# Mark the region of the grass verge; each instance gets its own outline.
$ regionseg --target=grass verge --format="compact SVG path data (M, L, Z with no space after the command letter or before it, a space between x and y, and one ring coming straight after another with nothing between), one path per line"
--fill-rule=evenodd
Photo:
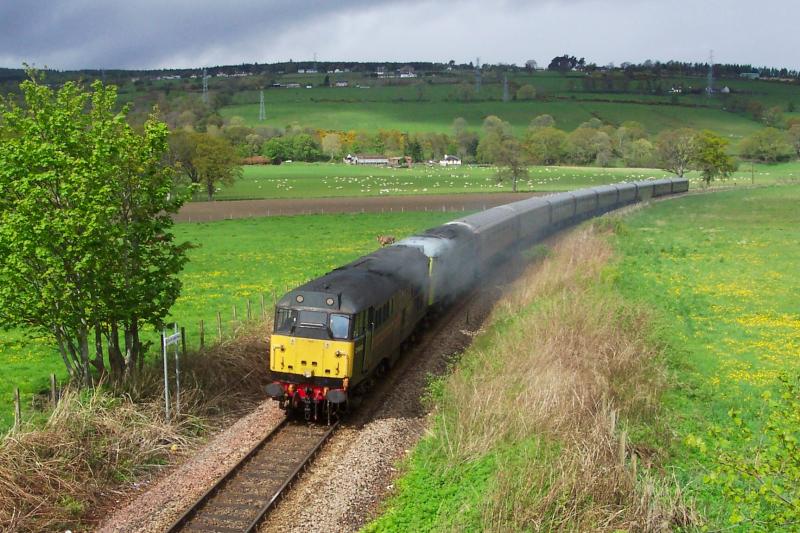
M212 430L224 425L263 398L266 345L264 331L252 331L239 338L184 358L181 393L182 418L169 422L164 419L162 378L157 368L148 368L133 382L121 387L106 384L92 390L76 391L68 389L44 423L29 424L7 434L0 442L0 523L4 530L33 532L72 529L87 530L95 518L96 508L109 508L111 498L118 498L128 493L131 482L149 477L162 468L179 461L197 447Z
M659 530L693 525L697 517L678 486L654 472L660 457L644 444L658 428L658 405L667 381L662 364L665 343L652 323L657 319L643 307L626 303L603 274L611 253L610 245L594 226L573 231L515 284L490 318L490 326L461 358L451 374L433 383L431 390L433 415L430 432L409 457L396 492L382 516L366 527L366 531L443 530L523 531L534 530Z

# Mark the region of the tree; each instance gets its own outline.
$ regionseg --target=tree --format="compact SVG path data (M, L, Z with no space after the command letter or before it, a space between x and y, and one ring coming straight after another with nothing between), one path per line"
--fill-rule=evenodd
M537 128L542 128L555 127L556 121L551 115L547 114L543 114L535 117L531 122L528 129Z
M525 137L524 148L528 157L533 164L544 165L553 165L561 163L566 159L569 149L566 133L553 127L538 127L529 129Z
M776 106L769 108L763 112L762 120L765 124L770 127L779 128L784 127L784 120L783 111L780 106Z
M453 135L457 148L457 153L462 159L475 156L479 142L479 137L477 133L467 129L468 125L466 120L461 117L457 117L453 123Z
M734 159L725 152L729 143L727 140L708 130L705 130L696 135L694 143L694 152L692 158L692 162L695 168L701 171L707 187L713 179L719 176L728 177L736 168L736 164Z
M795 151L796 156L800 159L800 123L795 123L789 128L788 133L788 139Z
M750 136L743 139L739 146L741 155L746 159L755 160L771 163L790 159L795 152L789 140L789 135L782 131L774 128L765 128L758 131Z
M548 66L548 70L554 71L566 72L572 70L585 63L584 59L579 60L574 56L570 56L567 54L553 58Z
M0 100L0 326L29 328L54 339L70 376L88 385L91 363L103 372L102 335L107 335L111 369L122 373L126 363L134 368L140 356L139 328L143 323L160 324L181 289L177 275L184 263L183 247L174 244L171 215L181 206L181 200L171 193L173 172L162 163L167 137L166 125L150 117L139 134L126 123L127 109L116 112L116 89L95 81L91 93L69 81L56 92L40 83L35 74L21 84L22 104ZM90 361L90 339L95 332L96 357ZM117 335L121 327L125 336L125 359Z
M321 142L322 152L330 157L330 161L341 155L342 149L341 135L334 133L328 133L323 136Z
M533 100L536 98L537 92L535 87L529 84L525 84L518 89L515 96L517 100Z
M499 151L497 155L496 163L502 167L497 175L498 180L509 180L512 185L512 191L516 193L518 190L518 182L528 176L528 169L525 163L521 147L518 141L512 137L507 137L501 141Z
M218 185L224 184L228 185L233 183L237 178L241 177L242 171L240 164L240 158L231 144L223 138L206 135L201 135L198 139L194 161L194 165L197 170L198 182L205 190L208 202L212 200Z
M631 167L648 168L656 165L656 150L653 144L647 139L641 138L625 144L623 149L622 156L626 166Z
M493 115L491 115L485 118L483 124L484 136L481 138L477 147L477 157L479 161L486 163L498 163L502 156L502 153L505 149L503 145L505 141L512 137L510 124Z
M660 168L671 172L680 177L683 177L686 171L690 168L695 151L695 147L696 131L689 129L680 129L676 130L666 130L661 132L658 136L656 142L657 162Z

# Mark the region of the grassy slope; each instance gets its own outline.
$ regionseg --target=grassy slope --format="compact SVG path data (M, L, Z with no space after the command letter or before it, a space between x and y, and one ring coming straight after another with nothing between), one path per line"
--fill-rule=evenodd
M522 102L461 102L439 101L402 102L325 101L313 102L300 100L291 102L273 102L269 100L272 93L266 93L267 119L264 123L258 121L258 104L242 104L225 107L220 111L224 117L241 116L250 126L265 125L282 127L295 122L303 126L342 131L376 131L380 129L393 129L411 133L418 132L451 132L453 119L463 117L476 129L487 115L496 115L512 124L516 134L522 134L534 116L547 113L553 116L561 129L571 130L594 117L615 125L631 120L640 121L652 134L666 128L687 127L712 129L734 140L750 134L760 127L757 123L744 117L716 109L663 105L650 105L635 103L615 103L577 100L565 100ZM344 91L359 91L359 89L338 89Z
M246 317L246 300L252 299L254 315L259 313L261 293L265 295L266 305L271 307L272 291L280 293L288 286L294 286L376 248L375 234L383 233L401 236L442 223L453 216L448 213L426 213L337 215L265 218L176 225L175 232L179 241L190 241L198 246L188 253L191 260L181 276L184 286L181 296L173 308L172 316L187 328L187 335L192 343L198 343L199 320L205 320L207 343L216 339L216 311L221 312L226 334L231 330L232 306L236 304L239 319ZM24 397L29 399L31 393L48 388L49 373L53 372L64 379L63 364L51 343L46 338L31 338L18 331L0 333L0 366L4 375L0 385L0 432L12 421L11 401L14 386L19 386Z
M622 258L617 270L617 283L625 294L662 309L674 324L673 340L675 348L673 363L678 385L667 398L666 407L673 415L676 434L670 462L681 481L688 484L702 509L716 525L722 525L732 509L722 501L719 489L703 484L702 477L711 463L708 459L683 443L690 434L707 440L707 431L714 425L729 426L728 409L743 408L747 420L754 421L752 413L760 406L759 393L775 389L780 370L800 370L800 324L796 297L800 292L797 266L800 262L800 187L782 187L746 191L727 192L662 203L629 218L630 231L617 241ZM733 441L741 449L745 443Z
M496 178L497 169L493 167L464 166L458 169L417 165L411 169L395 169L324 163L292 163L278 166L246 166L242 178L229 187L223 187L216 197L220 200L259 198L295 198L373 196L413 194L439 194L511 191L509 182L498 184ZM666 172L656 169L577 167L530 167L528 179L518 185L521 191L559 191L610 183L668 176ZM754 165L754 179L757 184L771 183L782 180L800 179L800 161L777 165ZM750 183L750 164L744 164L726 183L735 185ZM698 176L692 172L691 177L696 180Z

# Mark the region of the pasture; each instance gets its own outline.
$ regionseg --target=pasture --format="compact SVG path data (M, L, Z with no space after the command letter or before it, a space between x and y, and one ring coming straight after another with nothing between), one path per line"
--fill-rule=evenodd
M175 225L175 234L179 242L189 241L196 246L188 252L190 261L181 275L183 286L182 294L171 311L171 319L186 327L190 346L199 344L199 324L202 319L206 324L206 343L215 342L217 334L216 312L220 312L223 322L223 331L226 336L246 317L247 299L251 300L253 317L260 313L260 298L263 293L270 314L273 291L280 296L283 291L330 270L377 248L376 234L390 234L400 237L441 223L453 218L453 214L439 212L417 213L401 213L338 215L316 215L297 217L275 217L202 223L188 223ZM46 338L32 337L19 330L3 332L0 338L0 365L3 369L3 379L0 383L0 432L13 422L12 409L13 388L18 386L24 398L29 401L32 393L48 388L49 373L56 373L60 380L65 378L64 367L55 348ZM158 337L154 331L144 339L157 342ZM233 321L233 305L237 307L237 322Z
M242 116L250 126L265 125L282 127L294 123L317 129L375 131L382 129L394 129L407 132L450 132L453 119L461 116L474 128L479 128L484 117L494 114L511 123L517 134L521 134L534 116L545 113L552 114L560 128L569 130L594 117L616 126L627 120L639 120L652 135L665 128L687 127L712 129L734 141L757 130L761 125L748 117L726 111L730 98L722 95L710 99L700 94L669 95L639 92L605 91L601 88L591 91L584 90L582 73L561 74L552 72L518 73L509 76L509 81L517 86L530 84L537 88L538 100L502 102L501 72L485 72L481 92L468 101L457 101L458 82L471 86L475 83L470 72L413 80L380 80L353 73L335 75L336 80L349 80L350 88L331 88L321 86L325 75L284 75L281 82L311 83L313 88L271 88L265 91L267 121L258 121L258 90L243 90L234 94L230 105L220 109L223 117ZM719 79L717 87L729 86L734 92L731 96L745 100L756 100L767 106L787 108L789 104L800 105L800 90L796 85L758 80ZM687 89L705 86L705 78L676 77L660 80L663 91L675 85Z
M215 197L219 200L339 197L511 192L511 184L506 181L499 184L496 178L498 167L479 166L445 167L417 165L410 169L357 166L334 163L289 163L277 166L245 166L243 177L231 185L222 187ZM667 177L670 173L657 169L583 167L569 167L565 166L541 167L529 167L529 178L519 183L519 191L553 192L618 182ZM796 180L800 180L800 162L772 165L752 165L752 182L757 185ZM751 184L751 165L745 162L731 177L715 184L736 186ZM693 188L701 184L698 173L689 173Z
M688 127L713 130L735 142L761 128L758 123L745 117L714 108L678 106L660 103L652 104L626 101L610 102L589 100L493 101L460 102L452 101L361 101L355 94L352 100L330 100L309 101L299 96L296 101L270 101L275 91L265 91L266 119L263 123L258 120L258 103L230 105L219 110L224 118L241 116L249 126L268 126L283 127L295 123L305 127L339 131L374 131L391 129L411 133L434 132L451 134L453 119L463 117L473 129L479 129L485 116L495 115L510 123L516 135L522 135L533 118L541 114L550 114L555 118L557 127L570 131L594 117L617 126L626 121L639 121L652 135L666 128ZM318 89L330 91L366 91L361 89ZM299 92L307 89L280 89Z
M796 376L800 371L800 319L797 302L800 286L796 268L800 261L800 186L789 186L701 195L660 203L627 218L624 231L615 242L622 258L614 270L615 282L627 297L646 302L663 313L664 332L670 345L668 362L675 384L664 400L665 413L675 435L669 446L669 469L687 489L714 529L724 526L736 511L746 517L754 502L738 503L723 497L722 487L706 483L716 464L714 427L724 431L737 426L728 413L739 410L744 423L758 435L765 428L768 404L762 397L765 392L779 396L780 376L784 371ZM754 444L740 435L726 438L733 453L753 457ZM800 427L787 428L797 434ZM664 445L653 442L657 450Z

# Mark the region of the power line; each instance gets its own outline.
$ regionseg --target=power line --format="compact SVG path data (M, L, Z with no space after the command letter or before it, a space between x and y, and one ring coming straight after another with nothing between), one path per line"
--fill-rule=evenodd
M204 103L208 104L209 99L208 96L208 80L207 69L205 68L203 69L202 88L202 99Z
M480 93L482 83L480 65L480 57L477 57L475 67L475 89L476 93Z

